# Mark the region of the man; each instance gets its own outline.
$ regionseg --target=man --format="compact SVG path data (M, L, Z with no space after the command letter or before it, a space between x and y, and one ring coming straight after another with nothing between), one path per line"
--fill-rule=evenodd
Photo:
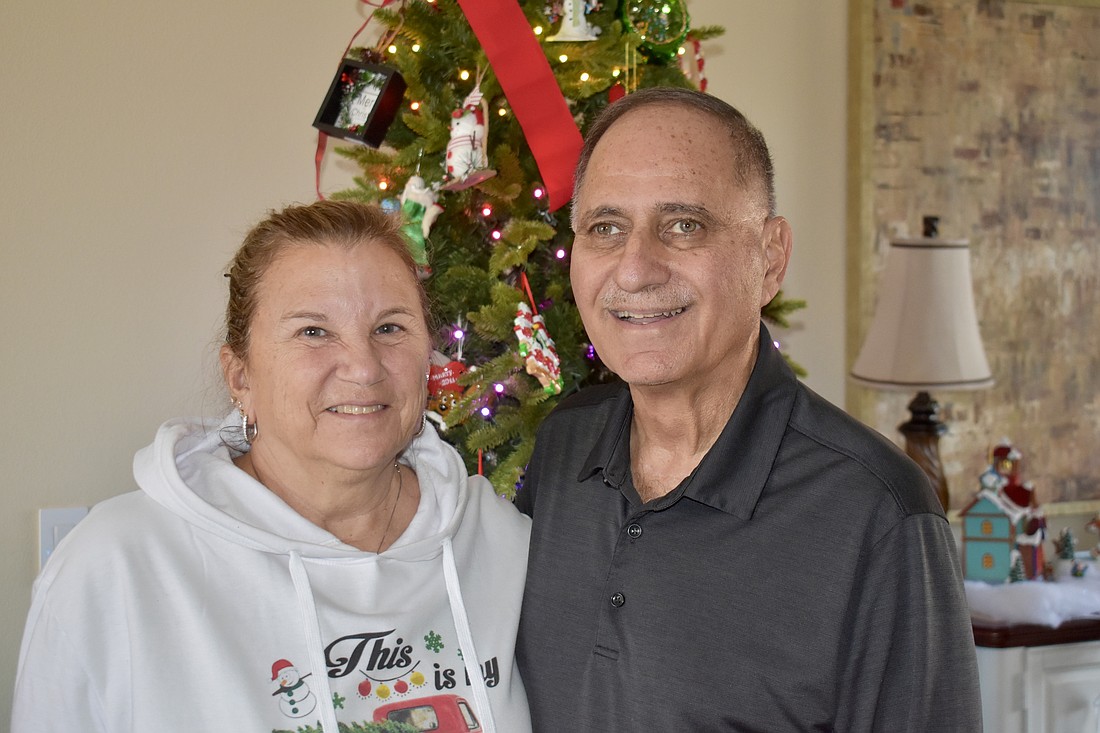
M590 128L577 170L573 210L572 286L585 327L598 355L626 383L592 388L565 400L543 424L517 504L535 520L517 651L537 731L542 733L672 731L978 731L981 726L975 653L953 534L923 473L892 445L801 385L778 353L758 314L779 289L791 255L791 226L774 212L772 163L762 136L741 114L716 98L688 90L646 89L615 102Z

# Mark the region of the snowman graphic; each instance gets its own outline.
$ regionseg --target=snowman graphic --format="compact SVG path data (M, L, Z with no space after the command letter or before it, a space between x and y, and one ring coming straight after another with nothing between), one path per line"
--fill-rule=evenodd
M291 662L285 659L280 659L273 663L271 681L277 686L271 696L279 698L279 706L284 715L293 718L300 718L306 716L314 710L318 702L303 679L310 674L301 675Z

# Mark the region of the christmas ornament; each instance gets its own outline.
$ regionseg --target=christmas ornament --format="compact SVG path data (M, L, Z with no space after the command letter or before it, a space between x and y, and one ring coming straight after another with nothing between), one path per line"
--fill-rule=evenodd
M525 357L525 368L528 374L535 376L548 394L557 394L561 392L562 384L560 373L560 361L555 349L554 343L548 333L541 315L533 314L532 308L525 302L519 301L514 322L514 331L519 342L519 353Z
M675 57L690 28L690 20L683 0L622 0L620 14L625 28L634 30L640 36L642 52L654 59L670 60Z
M433 351L429 368L427 409L426 416L436 424L442 432L446 430L446 417L457 404L466 389L457 380L468 369L461 361L450 359L440 351Z
M557 34L547 37L547 41L579 42L596 40L601 29L587 23L586 12L599 9L600 3L588 3L583 0L562 0L562 22Z
M689 59L687 53L679 56L679 63L681 70L691 83L700 91L705 92L707 87L707 80L705 74L705 61L700 40L689 35L686 40L687 44L691 49L693 58Z
M495 171L488 168L486 146L488 106L480 90L480 74L478 82L465 99L461 108L453 112L450 127L450 138L446 151L446 182L441 188L448 191L456 191L468 188L496 175Z
M380 65L361 63L346 58L335 76L325 99L312 125L329 136L363 143L372 147L379 147L401 104L406 87L405 81L395 69Z
M437 192L426 184L422 177L414 174L408 180L400 198L400 206L403 222L402 231L408 243L410 251L423 277L430 274L429 260L427 254L427 240L431 227L439 215L443 211L443 207L437 204Z

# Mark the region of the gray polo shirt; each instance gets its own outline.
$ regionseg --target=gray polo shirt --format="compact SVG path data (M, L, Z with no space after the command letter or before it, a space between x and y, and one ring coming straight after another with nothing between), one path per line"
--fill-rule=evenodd
M534 519L528 578L520 622L518 655L537 733L675 731L981 731L978 681L972 633L953 536L936 497L920 469L886 440L814 394L796 379L762 325L760 354L745 392L721 436L693 473L668 495L643 505L631 481L629 446L632 401L624 385L590 388L562 402L542 425L517 505Z

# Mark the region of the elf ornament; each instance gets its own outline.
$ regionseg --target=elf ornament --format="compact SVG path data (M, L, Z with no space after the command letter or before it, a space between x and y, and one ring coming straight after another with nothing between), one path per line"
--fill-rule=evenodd
M437 203L437 192L426 184L422 177L414 174L408 180L400 198L400 208L403 221L402 232L407 240L408 246L422 278L431 274L427 252L427 239L432 225L444 208Z
M466 97L461 108L453 112L450 127L450 138L446 150L446 176L442 190L455 191L466 189L496 175L495 171L488 168L486 145L488 106L478 85Z
M531 307L525 302L519 301L514 322L514 331L519 342L519 353L525 357L525 371L538 380L548 394L557 394L561 392L563 384L560 374L560 361L553 342L548 333L541 315L533 314Z

